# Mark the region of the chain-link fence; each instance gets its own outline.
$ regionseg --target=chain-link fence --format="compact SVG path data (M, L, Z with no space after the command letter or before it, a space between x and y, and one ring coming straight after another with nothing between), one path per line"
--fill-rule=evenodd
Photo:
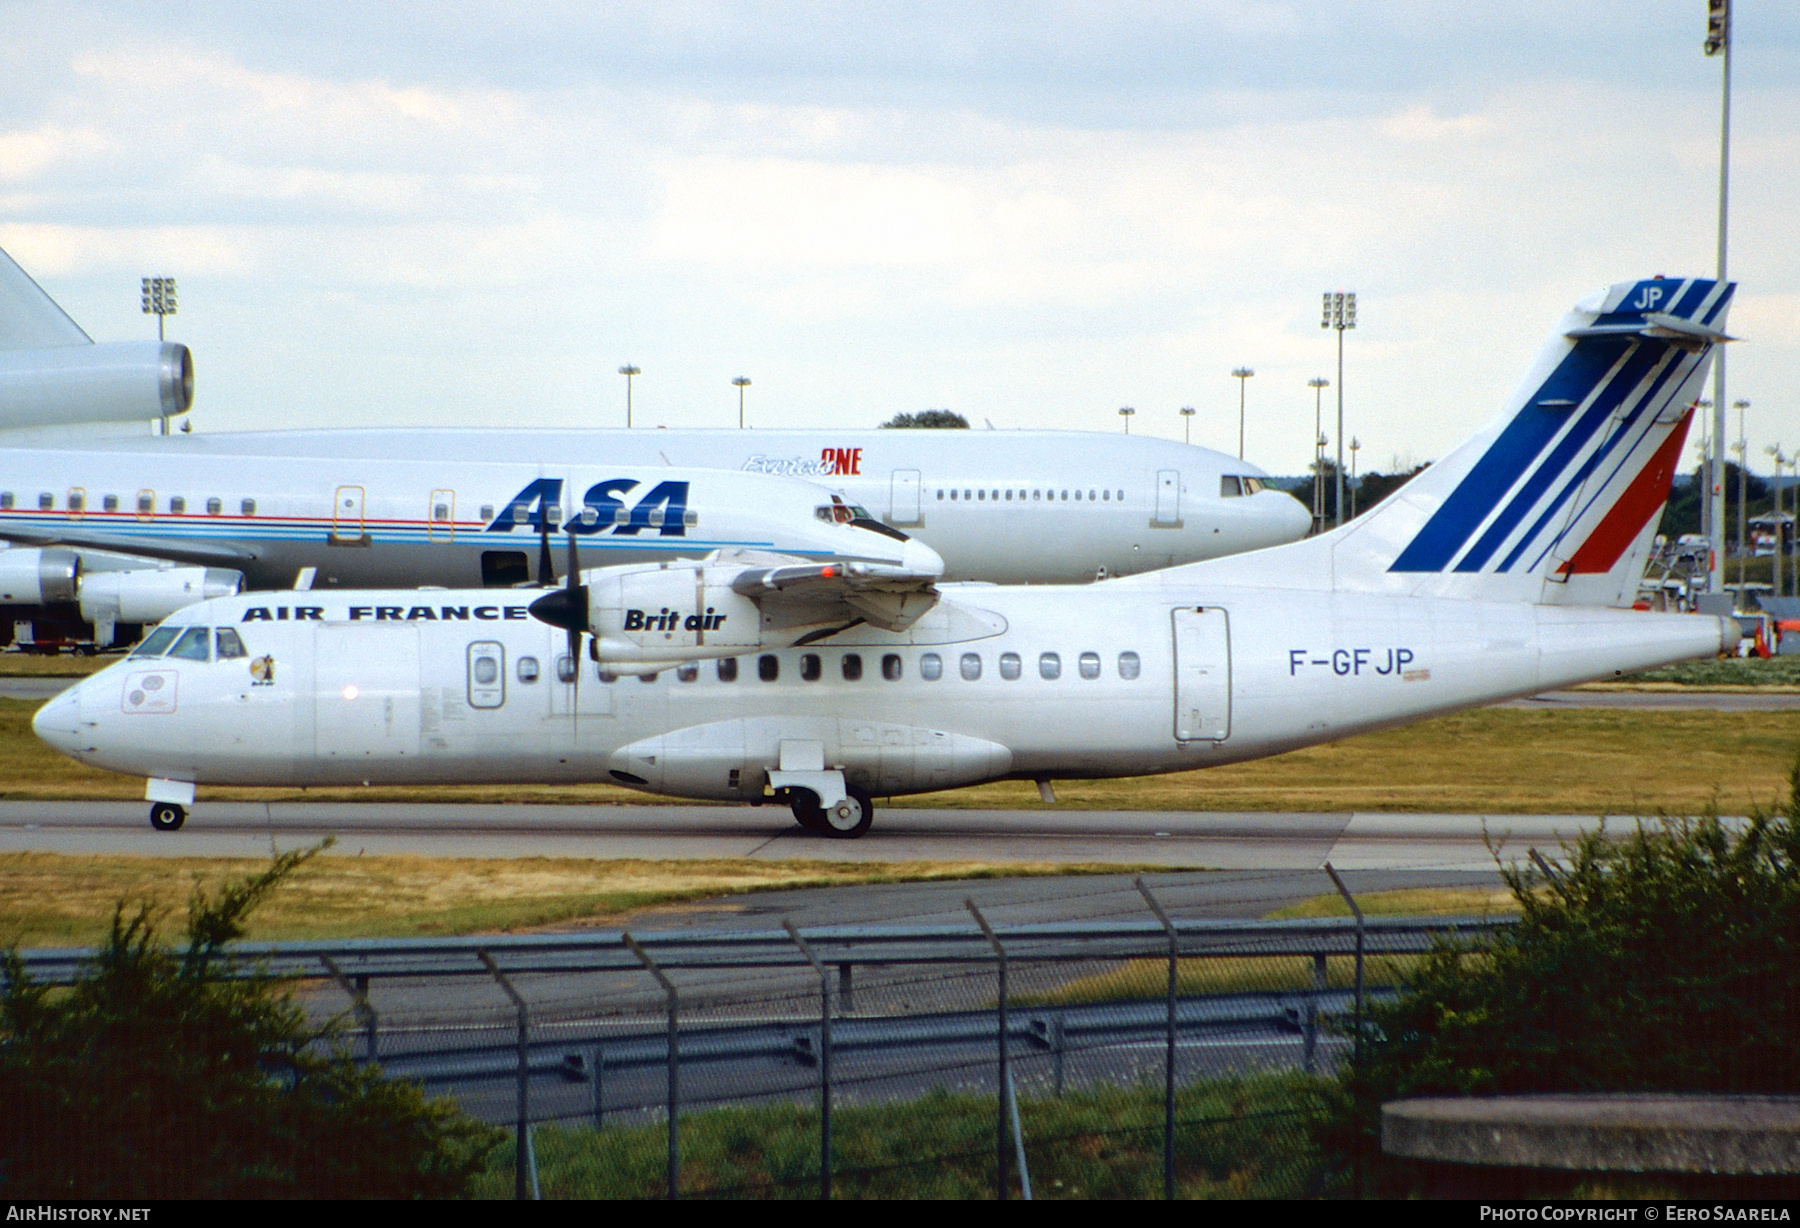
M1296 1196L1317 1192L1320 1171L1312 1126L1324 1077L1347 1058L1364 1000L1393 991L1409 964L1442 938L1475 939L1496 920L1391 918L1263 922L1173 920L1140 883L1153 922L1119 920L994 927L971 901L965 926L863 926L242 945L242 967L305 978L303 997L316 1016L342 1015L345 1041L357 1055L516 1134L482 1182L484 1193L519 1196ZM48 951L27 957L35 980L56 980L75 966Z

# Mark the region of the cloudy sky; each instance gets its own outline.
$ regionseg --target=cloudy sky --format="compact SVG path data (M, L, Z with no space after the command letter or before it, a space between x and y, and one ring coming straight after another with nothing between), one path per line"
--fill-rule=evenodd
M634 363L637 424L732 426L740 373L753 426L873 426L896 412L946 406L996 426L1119 429L1118 407L1135 406L1134 430L1181 437L1180 405L1195 406L1194 440L1235 451L1238 385L1229 370L1250 365L1248 456L1275 472L1299 473L1310 459L1313 375L1335 376L1333 340L1317 326L1321 290L1356 289L1361 318L1347 345L1346 406L1365 469L1435 457L1496 409L1561 311L1607 281L1714 270L1720 68L1701 54L1705 0L1592 0L1586 3L1230 2L540 3L77 4L0 2L0 242L99 341L155 336L136 299L141 275L178 276L182 303L169 334L196 350L196 430L392 424L624 425L623 363ZM1800 14L1790 0L1739 0L1734 64L1731 273L1740 279L1729 395L1751 399L1750 444L1800 445Z

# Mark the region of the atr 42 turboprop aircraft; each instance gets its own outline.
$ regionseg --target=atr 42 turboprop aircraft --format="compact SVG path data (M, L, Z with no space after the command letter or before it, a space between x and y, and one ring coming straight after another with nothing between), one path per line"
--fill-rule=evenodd
M531 539L546 527L559 534L591 507L601 518L580 523L589 564L740 548L803 552L809 530L769 524L779 515L880 520L947 553L949 579L1052 583L1123 574L1295 540L1308 530L1307 512L1288 495L1262 488L1262 471L1218 453L1161 440L1081 433L890 431L844 432L374 430L145 435L144 422L185 412L192 401L192 362L184 346L94 345L20 268L0 252L0 538L21 548L0 553L0 645L22 621L36 640L135 638L138 628L202 597L290 586L305 572L321 587L514 585L527 579ZM104 422L136 433L93 436Z
M936 587L902 572L849 574L797 560L724 554L699 562L569 571L569 586L538 598L477 592L385 592L238 596L200 603L171 618L132 655L48 703L33 721L40 737L86 764L148 776L153 824L180 827L197 783L273 785L611 780L655 794L789 804L803 826L849 837L869 828L873 798L993 781L1165 773L1252 759L1467 707L1730 649L1739 636L1733 619L1632 611L1631 602L1733 288L1727 283L1656 278L1597 291L1564 318L1502 416L1363 517L1320 538L1084 587Z

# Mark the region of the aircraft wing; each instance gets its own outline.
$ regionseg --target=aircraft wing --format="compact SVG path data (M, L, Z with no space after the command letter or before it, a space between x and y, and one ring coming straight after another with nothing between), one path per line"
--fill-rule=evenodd
M822 607L843 606L848 621L865 621L886 630L899 631L911 625L939 600L935 582L942 577L941 561L920 559L894 564L856 562L796 563L746 569L729 583L734 592L755 602L761 608L766 626L817 621Z
M240 566L261 556L252 548L229 544L186 540L172 542L150 539L133 535L86 531L65 526L41 529L12 525L0 525L0 540L36 546L69 546L200 565Z

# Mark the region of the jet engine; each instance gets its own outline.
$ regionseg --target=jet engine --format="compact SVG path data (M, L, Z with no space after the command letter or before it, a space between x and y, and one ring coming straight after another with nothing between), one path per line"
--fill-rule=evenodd
M185 414L192 404L194 377L192 355L185 345L166 342L123 342L0 351L0 430L96 422L136 422Z
M80 555L71 550L56 548L16 547L0 551L0 604L36 606L75 601L81 581Z
M113 642L115 623L155 623L200 600L236 595L240 591L244 576L235 570L195 567L173 567L89 572L78 579L78 600L82 617L94 625L96 643L104 648Z
M583 583L555 591L531 604L532 613L545 623L594 636L589 653L614 673L650 673L679 662L734 656L763 649L783 648L863 622L891 631L904 631L938 601L933 581L942 573L941 560L922 548L918 566L855 562L816 564L795 557L747 551L719 552L702 559L595 569L582 573Z

